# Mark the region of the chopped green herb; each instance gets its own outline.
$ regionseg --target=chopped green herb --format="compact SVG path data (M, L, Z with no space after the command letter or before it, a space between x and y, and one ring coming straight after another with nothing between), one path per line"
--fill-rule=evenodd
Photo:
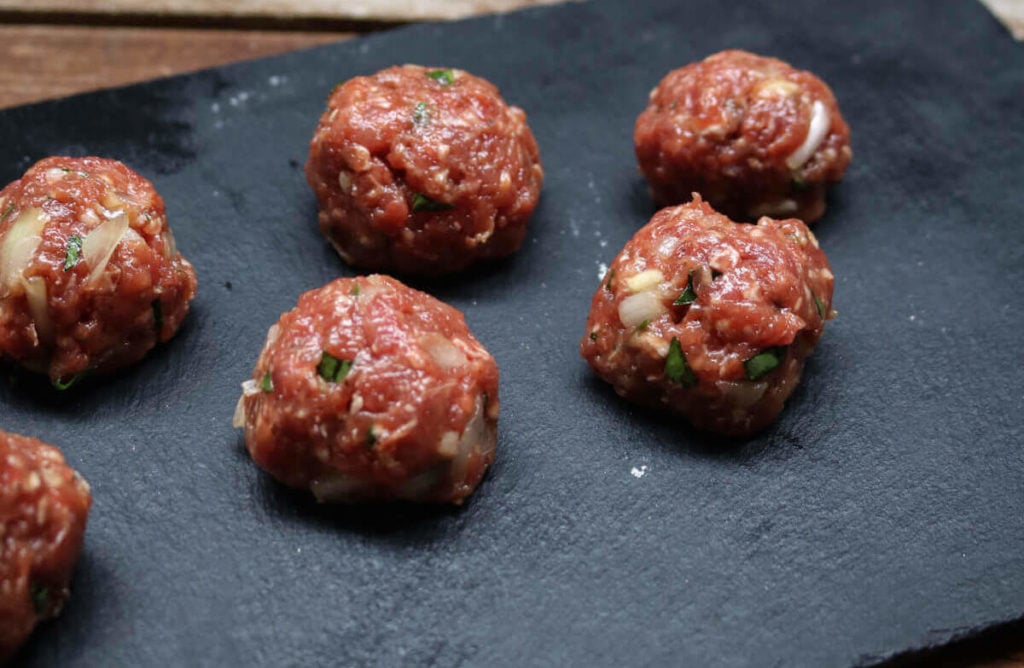
M370 448L374 447L378 440L375 430L375 426L371 425L367 432L366 441L366 446Z
M444 211L454 209L454 205L447 203L434 200L419 193L415 193L411 207L413 212L429 212Z
M63 172L65 173L69 173L73 170L69 169L71 168L63 167L58 168Z
M76 174L81 177L84 178L89 178L91 175L87 172L81 171L77 171Z
M608 273L608 277L605 285L605 289L612 292L612 282L614 278L615 274L615 270L611 269Z
M318 373L326 382L338 383L346 377L352 365L352 361L339 359L333 356L326 351L322 351L322 356L317 368Z
M435 69L433 70L429 70L425 73L428 77L437 81L443 85L449 85L453 82L455 77L453 69Z
M413 112L412 119L415 126L425 126L431 121L429 106L423 101L417 103Z
M670 348L666 360L664 371L666 376L672 381L687 387L691 387L697 384L697 378L693 371L689 366L683 353L681 347L677 338L673 337L670 344Z
M813 295L814 300L817 311L820 317L823 319L825 318L825 312L824 305L821 299L817 295Z
M37 616L42 616L47 610L49 606L49 591L47 587L39 584L33 584L30 588L30 595L34 611Z
M261 388L263 392L273 392L274 388L272 379L271 374L268 370L264 375L261 384Z
M591 341L597 341L598 337L598 335L596 331L592 331L589 336Z
M354 296L358 296L360 293L360 284L358 283L354 283L353 286L350 291L350 295Z
M650 324L650 320L649 319L645 319L637 326L636 330L637 332L641 332L647 329L647 328Z
M686 287L682 293L673 303L674 306L686 305L695 301L697 297L693 288L693 278L694 270L690 270Z
M744 367L747 379L752 380L758 380L779 367L786 353L786 347L776 347L765 350L744 362Z
M803 191L807 189L810 185L802 177L794 173L791 179L792 188L796 191Z
M0 217L0 220L6 219L14 210L15 206L14 202L10 202L5 209L3 213Z
M162 311L162 304L159 298L156 298L151 304L153 315L155 328L158 338L162 332L164 321Z
M82 371L71 376L65 380L64 378L52 379L51 382L52 386L59 391L64 391L70 388L87 375L88 371Z

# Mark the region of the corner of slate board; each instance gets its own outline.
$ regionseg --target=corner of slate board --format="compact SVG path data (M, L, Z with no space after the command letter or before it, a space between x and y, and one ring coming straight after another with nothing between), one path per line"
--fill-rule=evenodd
M1020 283L1024 273L1024 203L1018 195L1024 146L1024 53L977 3L786 3L594 0L442 25L417 25L352 41L146 84L0 112L0 176L5 183L44 155L97 153L122 159L153 180L164 197L181 249L196 267L201 288L184 331L140 365L54 403L43 394L0 385L3 428L53 441L94 486L95 503L71 601L60 620L42 626L18 658L26 665L428 664L433 665L847 665L883 661L1019 618L1024 612L1024 475ZM230 421L240 381L248 375L268 327L304 291L351 272L316 233L314 201L302 174L308 141L331 85L401 61L460 66L494 81L508 101L524 108L540 144L548 180L524 250L506 263L425 288L458 307L502 368L499 462L462 510L322 508L274 483L251 464ZM764 52L817 72L832 86L853 131L854 162L815 229L837 276L835 303L839 311L779 424L745 443L723 446L668 419L634 409L593 378L575 350L599 269L653 212L632 156L632 124L649 91L668 70L729 46Z

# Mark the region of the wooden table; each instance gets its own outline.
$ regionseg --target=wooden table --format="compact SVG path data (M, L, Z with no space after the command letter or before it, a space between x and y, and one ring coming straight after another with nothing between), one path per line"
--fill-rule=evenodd
M537 4L547 4L560 0L302 0L63 0L0 0L0 108L8 107L298 49L347 38L410 21L446 19ZM1024 624L1014 624L973 639L893 661L893 665L982 666L988 668L1024 666ZM1024 0L980 0L998 14L1017 39L1024 39Z

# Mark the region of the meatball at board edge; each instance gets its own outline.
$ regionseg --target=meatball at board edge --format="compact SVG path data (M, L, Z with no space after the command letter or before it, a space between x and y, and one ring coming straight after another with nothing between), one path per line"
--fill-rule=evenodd
M411 26L336 45L0 112L0 352L0 479L3 523L0 651L19 665L630 665L871 664L1024 618L1024 369L1020 357L1024 138L1024 52L977 3L737 3L593 0L445 24Z

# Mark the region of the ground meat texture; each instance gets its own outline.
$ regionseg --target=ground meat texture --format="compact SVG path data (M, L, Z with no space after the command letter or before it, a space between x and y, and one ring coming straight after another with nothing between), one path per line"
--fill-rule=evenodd
M436 275L460 270L479 260L510 255L520 247L541 190L543 172L536 143L521 109L505 104L495 86L464 71L405 65L350 80L334 89L312 140L306 174L318 200L320 228L345 261L366 269L411 274Z
M753 221L761 216L796 217L810 223L824 215L826 187L841 179L851 158L848 129L831 90L822 80L809 72L796 70L785 62L731 49L670 72L651 93L649 104L636 120L634 136L637 159L658 205L665 206L686 202L695 190L720 211L738 220Z
M30 634L38 622L57 616L68 597L72 573L80 551L91 501L89 485L67 465L60 451L35 439L0 431L0 662L11 656Z
M301 296L296 308L284 314L269 332L251 379L245 382L234 424L245 427L245 443L255 462L287 485L310 489L319 501L403 500L459 503L474 490L494 457L498 411L498 370L494 359L469 332L461 312L388 276L373 276L338 280Z
M679 413L700 429L735 436L750 435L773 422L798 383L806 356L810 354L832 313L833 276L826 258L813 235L801 221L763 218L754 225L735 223L695 196L691 203L661 210L622 248L594 296L580 348L582 356L620 395L632 401Z
M48 376L61 389L88 372L108 372L139 360L157 343L171 338L183 320L197 286L193 267L179 254L165 217L164 202L148 181L118 161L95 157L77 158L51 157L34 164L23 176L0 192L0 354Z

